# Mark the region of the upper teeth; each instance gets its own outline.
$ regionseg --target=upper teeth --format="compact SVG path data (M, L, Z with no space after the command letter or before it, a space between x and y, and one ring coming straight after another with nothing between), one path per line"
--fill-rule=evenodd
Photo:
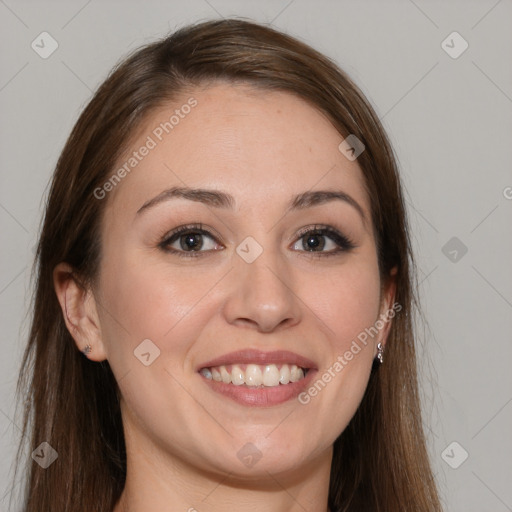
M284 364L279 368L276 364L261 365L253 364L241 365L235 364L235 365L204 368L199 372L208 379L226 383L226 384L243 385L254 387L261 386L272 387L297 381L304 378L304 373L303 369L295 365Z

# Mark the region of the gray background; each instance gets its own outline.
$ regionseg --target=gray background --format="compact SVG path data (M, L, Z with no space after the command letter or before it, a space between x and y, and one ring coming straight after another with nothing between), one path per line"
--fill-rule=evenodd
M382 1L264 1L204 0L136 2L93 1L39 2L0 0L0 104L2 115L0 123L0 221L1 225L0 286L1 348L0 375L0 512L10 510L12 465L19 426L13 399L19 361L27 333L31 261L42 211L42 200L57 157L81 109L118 59L135 48L191 21L234 15L266 22L301 38L337 61L358 83L371 100L387 128L399 158L411 218L413 240L420 269L421 297L428 326L420 326L419 353L424 389L425 424L434 467L447 512L512 512L512 371L512 273L511 269L512 157L512 2L491 0L450 2L418 0ZM43 30L49 32L60 46L48 59L42 59L30 46ZM456 30L470 46L457 58L450 57L440 44ZM460 39L447 38L453 54L462 48Z

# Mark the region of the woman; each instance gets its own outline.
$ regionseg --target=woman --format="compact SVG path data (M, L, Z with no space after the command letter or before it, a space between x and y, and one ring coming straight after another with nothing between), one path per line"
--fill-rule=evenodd
M28 405L23 430L30 431L32 459L28 474L25 511L170 511L267 510L430 512L441 510L425 447L418 396L411 308L414 304L412 258L400 182L390 145L372 108L349 78L325 57L299 41L264 26L237 20L222 20L186 27L165 39L142 48L120 64L100 88L79 119L61 155L53 179L37 253L38 269L33 322L19 383Z

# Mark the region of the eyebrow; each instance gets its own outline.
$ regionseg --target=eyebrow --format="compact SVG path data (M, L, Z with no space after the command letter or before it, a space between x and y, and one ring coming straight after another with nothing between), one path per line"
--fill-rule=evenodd
M235 199L232 195L218 190L197 188L181 187L174 187L165 190L153 198L147 201L141 206L137 212L138 215L166 201L179 198L202 203L208 206L216 208L233 209L236 203ZM301 210L320 205L337 200L342 201L352 206L359 214L366 226L366 216L364 211L357 201L348 194L342 191L336 190L317 190L313 191L307 191L296 196L291 199L286 209L286 213L296 210Z

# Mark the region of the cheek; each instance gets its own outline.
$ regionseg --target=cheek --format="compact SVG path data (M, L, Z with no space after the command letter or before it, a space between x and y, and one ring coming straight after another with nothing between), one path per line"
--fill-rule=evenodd
M188 340L196 338L202 324L201 318L206 317L209 304L207 296L218 280L218 275L213 272L195 271L183 271L160 262L156 263L147 258L138 261L118 259L110 268L105 267L102 272L102 296L109 313L103 315L102 322L107 327L104 332L107 344L111 350L126 349L127 344L132 350L145 339L150 339L158 346L167 353L170 346L174 355L187 348L180 345L180 340Z
M328 345L322 366L313 382L301 399L301 403L317 417L326 415L325 424L330 427L336 436L345 428L357 409L367 386L373 360L373 338L367 334L367 330L374 325L379 316L379 281L378 267L375 260L369 259L364 262L352 264L338 270L331 280L322 279L323 288L310 298L310 304L315 306L315 312L328 328L327 333Z
M349 265L330 275L328 279L321 279L321 286L317 286L315 295L308 294L311 307L325 323L327 327L332 347L338 352L346 349L355 338L368 327L372 326L378 317L380 304L380 280L376 264L359 264ZM315 288L309 286L310 290Z

